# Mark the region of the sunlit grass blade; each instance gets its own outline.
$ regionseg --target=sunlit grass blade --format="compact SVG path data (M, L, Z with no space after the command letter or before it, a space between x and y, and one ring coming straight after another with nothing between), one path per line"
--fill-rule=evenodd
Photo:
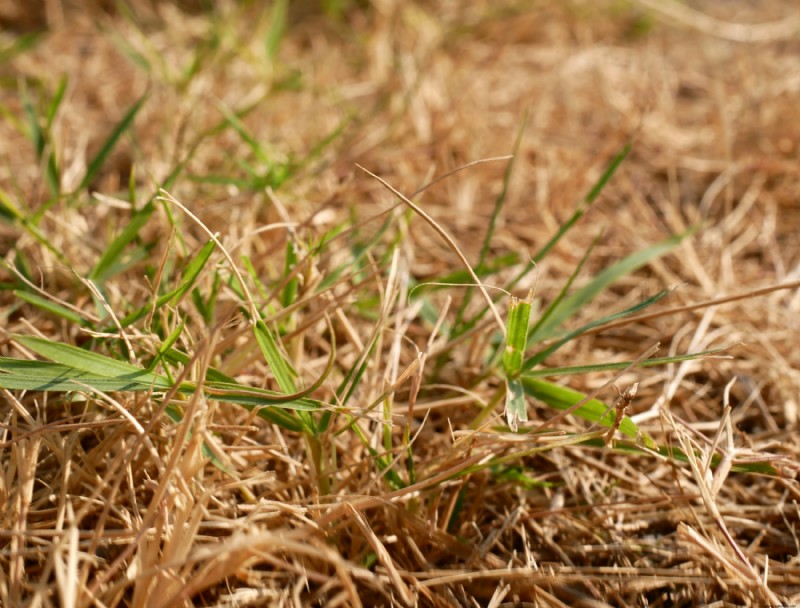
M17 56L35 47L44 37L45 31L41 30L23 34L12 38L9 43L0 48L0 64L8 62Z
M65 255L53 245L52 240L47 237L36 225L35 221L33 221L17 207L10 197L4 190L0 189L0 218L10 222L17 221L22 228L26 231L40 244L53 254L59 261L69 267L69 264ZM1 260L5 265L5 261Z
M586 394L553 383L523 375L520 380L525 393L529 396L545 403L550 407L560 410L567 410L581 401L586 399ZM610 427L615 423L616 413L612 407L596 399L588 399L585 403L575 410L572 414L590 422L599 424L605 427ZM625 435L633 439L642 438L646 446L655 449L656 445L651 438L641 431L638 427L628 416L624 416L618 430Z
M205 267L215 247L215 243L209 239L195 257L191 259L184 269L179 282L175 288L157 298L155 307L149 304L143 306L123 318L119 323L123 328L128 326L142 318L154 309L157 310L167 304L177 304L193 286L202 271Z
M634 361L622 361L618 362L582 365L556 368L543 368L525 372L525 377L551 377L613 371L628 368ZM719 348L688 354L649 359L638 364L639 367L653 367L693 360L716 355L726 350L726 348Z
M638 304L622 311L597 319L569 333L550 346L542 350L524 361L522 371L526 372L541 363L562 346L573 339L592 328L600 326L617 319L632 315L652 305L670 293L670 289L666 289Z
M113 270L120 267L118 261L124 250L139 234L154 212L155 208L152 199L141 209L135 212L128 223L119 235L107 246L102 255L89 274L89 278L99 283L103 283L114 274Z
M14 359L0 357L0 387L11 390L20 390L54 392L96 391L107 392L165 392L173 388L173 383L166 378L138 368L134 372L112 373L106 368L102 374L78 369L74 366L51 362ZM302 422L292 414L292 410L311 412L316 411L325 406L321 402L307 398L291 398L269 391L235 384L209 382L203 385L203 390L207 397L222 402L239 405L251 410L257 410L258 416L294 431L300 431L304 428ZM182 393L195 393L198 389L197 383L185 382L179 386Z
M269 25L265 40L265 48L267 57L270 61L274 61L276 57L287 26L288 4L288 0L275 0L269 13Z
M575 211L565 223L561 225L557 231L551 238L503 288L507 291L512 291L522 279L530 273L536 265L543 260L546 256L583 216L602 191L629 153L632 145L627 144L612 160L606 169L584 198ZM467 330L473 327L489 310L487 305L464 325L463 330Z
M531 341L535 341L535 337L539 332L541 327L548 323L555 313L561 309L562 304L574 282L578 277L589 257L599 241L600 234L598 234L586 251L581 259L556 296L537 320L533 327L530 328L529 333L531 337Z
M0 367L0 386L17 390L87 390L87 386L102 390L125 391L166 390L173 387L173 383L166 377L125 362L76 347L31 336L14 335L13 340L51 361L32 361L3 358ZM247 386L235 382L209 381L202 385L203 391L215 399L251 407L278 406L294 409L313 411L323 406L320 402L303 396L281 394L276 392ZM194 392L199 388L197 383L187 381L180 385L181 392Z
M218 110L222 113L225 123L236 131L242 139L261 162L268 166L271 164L269 156L262 145L250 132L240 119L242 112L234 112L221 103L217 103ZM245 111L250 111L250 107Z
M495 203L483 241L476 266L480 267L484 266L490 251L496 225L506 201L511 179L527 122L527 112L526 112L519 127L513 149L512 156L509 160L504 173L501 190L495 201ZM463 317L471 301L473 290L468 290L464 295L453 323L453 331L454 335L459 335Z
M673 236L655 245L636 252L600 272L585 286L561 301L557 309L552 312L546 322L538 325L528 338L534 343L553 336L564 322L579 311L587 306L596 296L620 278L633 272L652 260L669 252L685 238L697 230L693 228Z
M83 391L94 389L104 392L115 391L167 391L171 386L167 379L137 368L133 372L127 371L123 373L106 375L79 369L74 366L44 361L36 361L5 358L0 358L0 387L12 390L47 391L60 392Z
M524 300L512 296L509 308L505 350L503 356L503 368L507 378L515 378L521 373L528 335L528 329L534 292L530 291Z
M31 292L19 290L14 290L14 295L18 298L44 311L78 325L85 326L91 326L90 322L73 310L65 307L51 300Z
M519 421L527 421L527 410L523 388L519 381L518 377L522 370L523 360L527 342L528 328L534 291L530 291L524 300L512 296L509 308L505 349L503 355L503 366L506 379L506 391L505 414L509 426L513 431L517 430Z
M149 374L150 379L155 383L157 376L149 373L136 366L126 362L108 357L67 344L52 341L32 336L16 335L12 336L15 341L36 353L56 363L104 377L116 377L133 374Z
M280 348L277 341L263 320L258 320L253 328L254 335L259 346L281 390L289 394L297 392L297 388L294 379L298 376Z
M143 105L148 95L146 94L142 96L131 106L123 117L111 132L103 144L98 152L89 164L85 174L78 188L79 191L85 189L91 184L110 155L120 138L132 125L136 115Z
M516 433L519 421L526 422L528 419L524 388L519 378L506 379L505 415L509 428Z

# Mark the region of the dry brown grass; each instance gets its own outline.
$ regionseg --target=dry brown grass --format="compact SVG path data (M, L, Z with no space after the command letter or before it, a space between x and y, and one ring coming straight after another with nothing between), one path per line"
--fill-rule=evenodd
M652 316L582 336L546 362L552 367L634 359L656 343L676 354L730 345L729 356L632 371L616 380L620 388L640 383L631 407L635 420L661 444L684 448L689 463L604 447L554 445L504 430L501 406L478 432L469 427L499 386L485 367L485 349L497 325L487 323L453 347L408 297L411 280L433 280L464 267L452 247L355 163L407 194L467 162L510 154L525 111L528 121L490 255L532 254L556 231L617 152L632 139L633 151L591 210L518 288L520 296L535 286L540 308L557 294L602 226L605 230L579 282L616 260L696 224L703 227L674 251L618 282L570 322L570 327L626 307L666 287L677 286L659 312L799 280L800 150L798 23L785 2L674 3L469 1L352 3L341 19L325 17L314 2L294 3L276 63L264 58L265 10L220 1L212 13L190 3L135 2L133 18L104 2L1 2L2 47L33 27L49 27L41 43L1 65L0 188L21 207L35 212L49 201L43 166L13 119L24 122L23 89L36 101L68 76L66 95L51 130L64 192L74 191L105 136L136 99L148 93L140 113L90 187L103 196L60 200L38 224L60 259L18 222L0 222L0 247L7 263L24 261L37 288L96 319L101 313L84 278L131 216L124 193L133 170L141 206L179 162L187 169L168 190L221 239L241 269L246 254L268 293L246 279L258 305L281 291L287 238L304 247L332 228L351 228L297 268L304 280L299 303L286 311L274 297L269 314L285 324L284 348L307 385L323 374L336 336L335 366L314 396L338 412L317 438L288 431L230 403L179 393L62 394L0 390L0 606L600 606L789 605L800 601L798 428L800 297L795 289L781 289L713 306ZM211 365L249 385L274 387L233 289L223 288L211 327L188 301L155 316L168 330L187 321L177 346L195 359L175 372L197 380ZM121 316L153 300L151 280L161 263L166 277L206 240L206 234L176 206L159 206L138 236L148 255L105 282L108 310ZM473 165L433 186L415 200L474 263L477 259L506 164L500 161ZM84 346L92 339L84 329L17 299L18 276L0 269L0 355L33 357L11 334L38 335ZM238 110L259 103L242 121L276 163L303 156L341 124L342 134L276 191L202 179L246 175L237 161L259 162L233 129L218 129L222 107ZM133 364L148 365L163 339L142 321L124 330ZM303 300L387 220L391 221L360 267L347 269L325 294ZM426 291L436 314L451 323L465 289ZM353 398L343 411L336 410L336 388L361 360L368 361ZM480 464L498 455L541 484L527 486ZM609 371L558 379L587 393L615 378ZM348 420L376 453L389 456L406 486L392 486ZM777 475L742 473L735 464L770 461ZM532 427L555 415L551 409L529 402ZM587 423L567 417L550 431L585 432ZM94 350L127 358L111 338L95 342ZM168 401L182 406L186 417L175 424L163 413ZM119 49L133 48L150 67L135 66ZM405 435L411 436L415 477L409 478ZM213 272L201 276L198 291L211 292ZM199 48L207 48L195 72L185 75ZM617 394L608 386L598 397L612 404ZM211 463L204 442L225 469ZM488 280L501 286L511 272Z

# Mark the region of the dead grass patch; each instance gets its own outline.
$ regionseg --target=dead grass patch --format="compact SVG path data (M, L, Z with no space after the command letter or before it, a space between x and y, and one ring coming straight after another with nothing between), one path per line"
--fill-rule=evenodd
M97 3L0 4L1 47L0 284L0 604L7 606L412 606L790 605L800 597L798 518L798 223L797 22L782 3L621 3L355 2L287 3L130 3L116 9ZM532 370L503 355L509 297L497 286L522 297L533 288L532 326L555 301L554 319L527 343L527 358L585 326ZM614 265L661 243L664 247L567 311L572 298ZM503 414L506 392L519 389L529 420L513 432ZM632 151L590 205L585 197L628 143ZM578 220L534 267L528 262L572 218ZM38 373L52 374L36 391L18 386ZM577 410L553 421L560 398ZM645 365L656 342L662 365ZM630 397L625 418L614 387Z

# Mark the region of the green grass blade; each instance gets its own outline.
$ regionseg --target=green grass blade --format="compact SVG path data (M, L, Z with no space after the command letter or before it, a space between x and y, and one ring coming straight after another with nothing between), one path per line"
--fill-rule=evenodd
M10 62L14 57L31 49L43 39L45 31L41 30L24 34L13 39L11 43L0 49L0 64Z
M12 334L14 340L38 354L54 362L71 368L104 377L116 377L134 374L142 374L141 379L149 376L152 382L157 381L157 376L129 363L117 360L70 345L56 342L36 337Z
M195 256L189 262L182 273L180 281L177 287L168 294L169 298L168 302L173 305L177 304L192 287L207 264L210 257L216 246L215 242L209 239Z
M556 233L528 262L514 277L514 278L503 287L505 291L512 291L524 277L528 275L535 267L563 237L586 212L585 205L578 208L569 219L565 223L561 225ZM462 324L461 331L465 332L473 328L477 323L489 310L488 306L484 307L467 322Z
M542 350L524 361L522 371L527 372L537 365L541 363L562 346L571 340L577 337L586 331L612 321L631 315L644 309L655 303L671 292L667 289L630 308L624 310L595 320L569 333L552 345Z
M153 391L164 392L172 388L173 384L165 378L137 368L137 372L112 375L103 375L78 369L73 366L45 361L36 361L4 358L0 357L0 387L12 390L67 392L94 390L105 392L146 392ZM204 387L208 398L222 402L236 404L257 412L260 417L293 431L301 431L305 428L291 410L307 412L316 411L325 406L321 402L306 398L295 399L285 398L277 393L236 384L208 382ZM198 388L196 384L188 382L181 385L180 390L185 393L194 393ZM92 355L86 351L81 352Z
M65 255L52 244L51 239L47 238L39 229L33 221L24 215L22 211L16 206L10 197L4 190L0 189L0 218L12 221L15 220L19 222L24 230L25 230L40 244L53 254L60 262L69 267L70 265ZM4 265L8 264L5 261L0 259L0 262ZM26 277L30 278L29 274L25 274Z
M193 286L207 262L215 247L214 241L208 240L198 253L187 265L176 288L158 297L155 306L156 311L167 303L174 304L180 301L183 297ZM127 327L134 323L148 314L154 308L149 304L139 308L139 309L124 317L120 322L121 327ZM110 327L108 331L113 331Z
M556 368L544 368L525 372L525 377L552 377L613 371L628 368L635 361L623 361L619 362L573 366ZM639 363L637 367L653 367L693 360L715 355L727 349L719 348L688 354L649 359Z
M524 392L529 396L543 402L553 408L560 410L566 410L587 398L586 394L553 383L523 375L520 379ZM590 422L599 424L605 427L611 427L617 417L614 408L596 399L590 399L572 413L572 414ZM628 416L624 416L619 427L619 431L630 438L646 437ZM657 446L650 439L653 449Z
M519 378L506 379L506 391L505 414L508 425L512 431L516 432L518 428L518 421L526 422L528 419L524 388Z
M292 272L298 263L298 248L296 242L292 239L287 240L286 248L284 274L287 276ZM299 278L296 276L288 281L281 295L281 302L284 307L288 307L296 301L299 288Z
M58 198L61 193L61 182L60 171L55 151L51 149L47 157L47 160L45 168L45 178L49 191L53 197Z
M186 365L190 363L191 357L187 354L174 348L170 348L164 352L163 359L172 364L176 364ZM213 367L209 367L206 374L206 381L233 385L236 384L236 380Z
M616 172L631 150L631 145L627 144L612 160L604 172L588 193L572 215L559 229L553 237L533 256L531 260L504 288L509 291L513 289L523 277L527 275L552 249L563 237L582 217L593 203Z
M476 266L480 267L484 265L489 254L493 237L498 219L506 202L509 187L516 159L518 155L527 121L527 111L518 130L513 149L512 156L507 165L504 174L501 191L497 197L483 241ZM455 336L459 334L463 318L472 298L473 290L468 290L464 295L454 320L453 324ZM471 319L471 323L478 321L482 316Z
M119 235L108 245L100 258L90 272L89 279L101 284L108 280L114 273L115 268L119 269L125 266L119 263L119 259L125 249L138 235L141 229L147 222L155 209L152 202L148 202L142 209L134 213L130 221Z
M10 222L17 221L24 222L25 217L21 210L16 205L8 194L2 189L0 189L0 217L6 221Z
M432 291L448 289L453 285L463 285L472 284L474 281L469 272L465 270L458 270L433 278L425 280L418 288ZM512 267L520 262L520 256L516 253L512 252L494 257L473 269L476 275L482 279L484 279L504 270Z
M44 150L46 141L45 136L36 111L34 107L26 86L23 86L21 91L23 111L27 121L27 130L28 136L33 144L37 159L41 160Z
M165 356L167 352L171 351L173 346L177 341L185 328L186 323L183 319L168 335L166 338L158 347L156 355L151 363L148 367L148 371L153 371Z
M544 326L560 308L569 291L585 265L589 257L599 241L600 233L593 241L557 295L529 331L532 341L534 341L542 326Z
M509 308L506 341L506 346L503 356L503 368L507 378L515 378L521 373L524 355L526 349L529 323L534 292L530 291L524 300L512 296Z
M259 160L267 166L271 165L269 157L261 144L254 138L246 127L241 121L238 115L230 110L220 102L216 104L218 109L222 114L226 123L237 132L244 142L248 145Z
M286 393L291 394L297 392L297 388L294 379L296 375L289 362L284 355L272 333L262 319L258 320L253 329L256 340L268 364L274 375L279 387Z
M315 411L323 407L323 403L305 396L301 397L281 394L270 390L246 386L235 382L231 383L208 381L203 384L203 389L215 400L256 407L277 406L300 411ZM197 390L197 384L192 382L186 382L180 385L183 392L193 392Z
M172 386L166 379L141 370L111 376L98 374L75 368L74 366L50 362L0 358L0 387L13 390L48 391L61 392L84 391L92 388L101 392L118 391L134 391L167 390ZM87 354L92 354L87 351L80 351Z
M89 164L86 172L77 190L82 190L88 187L97 175L108 158L122 135L131 127L136 115L143 105L148 95L144 94L134 103L116 126L111 132L98 152Z
M18 290L14 290L14 295L18 298L40 309L78 325L85 326L91 325L91 323L76 312L53 301L31 292Z
M153 69L147 57L136 49L126 38L116 33L113 33L109 38L121 55L128 59L133 65L139 68L148 74L152 73ZM117 3L119 7L123 3Z
M694 228L673 236L655 245L637 252L608 267L596 275L588 284L560 302L558 309L551 314L545 323L538 325L528 338L533 342L538 342L553 336L564 322L576 313L588 305L596 296L620 278L633 272L652 260L669 252L685 238L694 232Z
M591 205L596 199L605 187L611 178L628 155L632 147L630 143L625 145L621 151L614 157L607 168L586 196L585 201L585 205Z
M277 55L279 47L287 27L288 5L288 0L276 0L273 5L269 17L270 21L265 40L265 48L267 57L270 61L274 61Z
M63 100L66 91L68 80L66 76L63 76L60 80L52 99L47 109L45 116L45 129L49 133L57 113L59 108Z

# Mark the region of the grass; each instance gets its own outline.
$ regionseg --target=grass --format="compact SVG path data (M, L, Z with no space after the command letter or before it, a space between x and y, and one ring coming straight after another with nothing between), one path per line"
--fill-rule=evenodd
M785 41L792 26L779 5L705 14L694 31L686 9L634 4L432 3L275 3L121 3L113 10L20 8L0 42L0 140L4 148L0 188L0 606L338 606L789 605L800 598L797 527L796 272L794 93ZM734 22L764 23L749 43Z

